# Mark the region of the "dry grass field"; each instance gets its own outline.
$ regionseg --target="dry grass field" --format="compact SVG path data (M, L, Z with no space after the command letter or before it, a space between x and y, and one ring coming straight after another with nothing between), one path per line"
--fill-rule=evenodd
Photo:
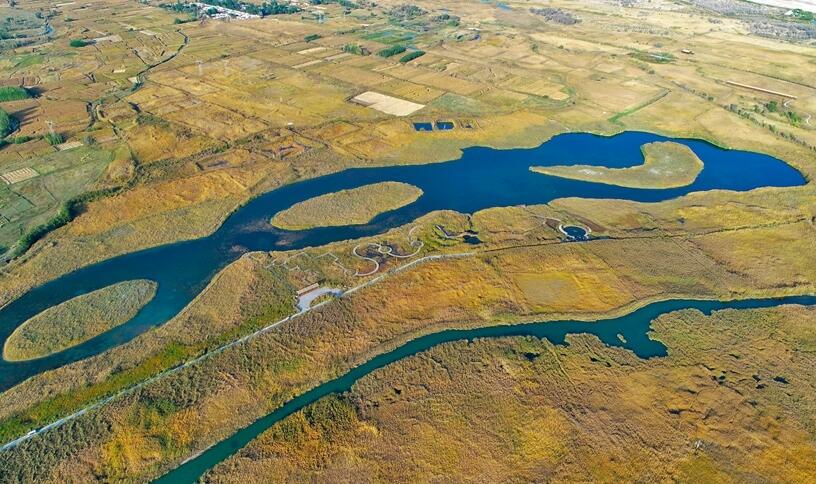
M721 482L725 481L808 482L816 478L813 418L815 381L808 369L813 363L816 312L793 305L772 310L722 311L707 317L694 310L665 315L655 322L654 336L668 346L668 357L642 361L627 351L610 348L591 336L570 336L567 348L530 338L489 339L443 345L380 370L360 380L349 394L327 397L277 424L234 456L205 475L204 482L291 481L403 481L536 480L609 482L638 481Z
M155 295L156 283L148 280L136 280L123 282L80 296L48 309L25 322L13 332L4 344L3 358L9 361L16 361L40 358L79 344L129 320Z
M71 479L80 476L146 479L277 406L283 401L408 338L439 329L530 320L568 318L587 319L624 313L649 301L683 296L724 298L813 293L816 268L804 253L809 222L790 222L785 230L738 229L717 233L677 237L645 235L624 240L604 239L579 244L561 243L532 231L527 235L545 241L532 246L511 238L489 245L481 256L424 263L293 321L280 329L201 362L194 370L160 380L136 394L74 423L80 427L57 429L35 442L1 456L9 472L32 472L25 462L40 457L75 428L114 427L102 433L87 432L80 446L30 475L50 479ZM5 394L6 414L3 432L12 431L19 422L45 417L57 405L77 405L85 398L103 394L123 379L188 354L275 317L264 306L270 302L292 308L295 284L279 289L278 280L296 277L287 266L272 264L260 254L252 254L235 263L185 312L165 326L111 352L32 380ZM779 252L798 238L790 259L774 260L750 259L750 267L717 247L737 247L745 258L768 251ZM144 452L115 457L108 453L135 438ZM419 237L432 237L430 229L441 222L453 226L454 218L427 219ZM216 330L201 317L214 311L230 315ZM241 302L245 296L259 301L255 310ZM168 407L156 407L165 397L174 402ZM727 237L729 241L711 244L711 237ZM464 248L454 244L443 249L451 253ZM794 285L779 285L795 273ZM125 374L105 369L125 366ZM343 243L328 247L341 254ZM755 236L765 239L761 247L755 243ZM182 429L197 428L195 435ZM344 243L347 252L353 243Z
M416 201L423 193L421 189L405 183L397 182L382 182L348 190L344 190L306 200L276 214L271 221L271 225L288 230L301 230L318 227L364 224L372 220L376 215L402 207Z

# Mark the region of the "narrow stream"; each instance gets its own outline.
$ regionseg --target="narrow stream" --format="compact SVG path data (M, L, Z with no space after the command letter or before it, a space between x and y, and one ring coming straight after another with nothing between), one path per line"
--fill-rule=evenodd
M690 300L671 300L654 303L621 317L593 322L563 321L494 326L464 330L446 330L417 338L387 353L379 355L339 377L322 384L307 392L287 402L282 406L166 474L153 482L165 484L193 483L211 468L230 457L266 430L281 420L323 397L333 393L340 393L350 390L355 382L376 370L404 358L412 356L441 344L461 340L518 336L531 336L548 340L555 344L565 344L566 335L583 333L595 335L607 345L626 348L642 358L665 356L668 349L660 342L650 339L648 335L652 320L664 314L683 309L696 309L706 314L723 309L747 309L773 307L784 304L816 305L816 296L794 296L782 298L754 299L730 301Z

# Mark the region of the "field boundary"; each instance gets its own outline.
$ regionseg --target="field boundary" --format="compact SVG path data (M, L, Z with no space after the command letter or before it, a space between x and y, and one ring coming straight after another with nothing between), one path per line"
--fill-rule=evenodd
M609 122L620 124L619 120L624 117L633 114L638 111L655 103L663 98L672 91L663 87L663 91L652 97L642 102L627 108L620 112L615 114L608 119Z

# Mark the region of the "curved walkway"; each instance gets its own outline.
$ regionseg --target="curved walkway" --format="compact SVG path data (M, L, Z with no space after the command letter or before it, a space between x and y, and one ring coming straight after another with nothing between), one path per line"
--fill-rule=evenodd
M371 257L359 254L357 251L359 247L374 247L377 252L383 255L393 257L399 259L407 259L416 256L424 246L424 242L418 239L411 240L413 233L419 226L413 226L408 233L409 243L411 247L415 248L414 252L410 254L401 254L395 253L392 246L371 242L356 245L352 250L353 255L359 258L370 262L374 264L374 268L370 271L361 273L359 270L355 272L355 276L362 277L371 275L376 273L380 270L380 265L379 261Z
M812 117L810 113L801 113L805 116L804 117L803 119L808 126L811 126L811 121L810 123L811 117ZM790 109L790 104L793 100L787 100L783 103L783 107Z
M344 293L340 288L333 288L325 287L323 288L318 288L301 295L298 299L297 306L300 312L307 311L311 306L312 302L321 296L329 294L339 297Z

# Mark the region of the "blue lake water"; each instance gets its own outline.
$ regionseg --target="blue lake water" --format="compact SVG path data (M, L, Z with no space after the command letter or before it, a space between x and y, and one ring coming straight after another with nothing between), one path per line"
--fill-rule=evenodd
M436 121L434 125L435 129L438 130L443 131L450 130L454 129L455 126L453 122L449 121Z
M0 341L4 342L16 327L39 312L69 299L118 282L134 279L149 279L158 282L157 295L130 321L84 343L47 357L27 362L0 362L0 390L4 390L32 375L88 357L130 340L152 327L162 324L180 312L206 285L217 272L244 253L254 250L287 250L373 235L407 223L433 210L447 209L468 213L491 207L546 203L561 197L613 198L652 202L674 198L695 191L718 189L743 191L765 186L782 187L801 185L806 181L799 172L778 159L763 154L721 149L700 140L672 139L642 132L627 132L612 137L578 134L560 135L534 149L497 150L479 147L466 149L460 159L438 164L353 169L288 185L257 197L231 215L215 233L204 238L161 246L117 257L80 269L33 289L0 310ZM400 181L420 187L425 193L414 203L378 216L367 225L322 228L293 232L273 228L268 222L274 214L296 203L319 195L383 181ZM641 145L656 141L674 141L688 146L704 161L704 168L694 183L686 187L656 190L627 188L558 178L530 172L529 166L584 164L619 168L642 164Z
M568 225L562 227L563 232L564 232L569 240L579 241L588 239L588 234L587 230L581 227Z
M454 341L516 336L530 336L548 340L555 344L565 344L567 334L585 333L594 335L607 345L629 349L642 359L667 355L667 349L661 342L650 339L648 334L652 321L660 315L683 309L696 309L706 314L726 308L743 309L771 307L783 304L815 305L815 296L795 296L783 298L755 299L734 301L672 300L654 303L621 317L593 322L565 321L495 326L466 330L447 330L414 339L390 352L379 355L339 377L322 384L307 392L287 402L279 408L254 422L153 482L165 484L195 483L209 469L228 458L274 424L325 396L350 390L353 384L363 377L380 368L399 360L429 349L437 345Z

